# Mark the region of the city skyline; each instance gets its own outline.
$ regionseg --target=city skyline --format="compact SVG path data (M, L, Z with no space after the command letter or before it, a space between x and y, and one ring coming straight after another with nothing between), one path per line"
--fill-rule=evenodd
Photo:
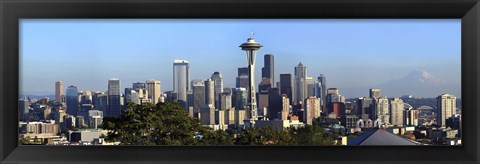
M120 88L130 87L132 83L152 79L161 80L162 91L172 91L172 62L177 59L190 61L191 73L190 80L205 80L218 71L224 78L224 87L234 87L238 67L246 67L244 54L238 50L238 44L244 42L245 35L252 31L256 32L255 39L267 46L258 52L255 72L260 72L263 65L263 55L270 54L275 55L275 82L279 82L280 74L294 74L294 68L300 61L308 68L307 75L315 79L322 73L328 78L329 87L339 87L342 94L346 91L342 88L370 87L398 79L414 70L427 70L446 83L460 87L460 20L430 20L426 21L404 20L307 20L298 21L258 20L221 21L207 20L202 21L194 20L145 20L135 21L131 20L105 21L82 20L78 21L66 20L59 21L45 20L21 20L21 94L54 93L54 82L61 79L65 86L75 85L81 90L107 91L107 80L114 77L122 80ZM339 32L336 37L324 35L320 27L327 28L332 32L335 25L348 34L357 34L345 40L346 35ZM281 32L290 32L296 29L307 29L313 36L305 37L306 32L299 32L285 36L279 41L280 36L272 35L272 31ZM146 35L150 31L162 24L171 24L163 29L170 29L169 33ZM391 45L384 48L378 43L386 40L396 44L402 43L404 47L412 46L415 48L396 48ZM195 25L200 32L193 34L189 31L185 34L180 33L189 23ZM81 36L63 28L74 28L80 33L95 32L100 36ZM47 34L54 36L41 43L38 39ZM365 71L377 68L373 79ZM117 26L119 28L104 34L105 28ZM261 80L261 73L256 73L255 87ZM53 44L59 44L60 40L65 47L49 48ZM396 50L388 55L377 56L381 52ZM130 26L131 33L118 33L120 29L126 30ZM376 31L374 27L379 25L388 30ZM341 45L352 48L352 50L338 49ZM358 42L367 36L371 37L370 41ZM345 43L333 44L327 41L342 41ZM281 45L301 42L290 47ZM314 46L308 41L327 46ZM210 56L216 58L218 62L212 63ZM402 53L406 54L405 59L397 57ZM148 27L145 31L139 32L133 29L141 29ZM270 28L281 25L286 29ZM354 29L360 33L347 33ZM227 26L229 30L217 30ZM55 63L46 65L41 61ZM376 60L379 65L371 66ZM217 27L209 30L204 29L208 27ZM319 35L326 38L315 39ZM345 77L356 78L350 81ZM354 97L357 95L344 95L348 97ZM169 34L165 37L154 37ZM326 62L321 59L337 62ZM379 44L376 48L371 44ZM94 29L90 26L99 25ZM115 52L121 56L115 57ZM319 30L312 30L315 26ZM398 31L400 27L406 29ZM391 35L395 31L398 35ZM305 43L298 40L305 39ZM134 45L134 41L141 42ZM113 42L107 44L106 40ZM166 47L165 51L159 50ZM360 55L351 54L367 53ZM363 91L366 96L368 91ZM429 27L435 27L432 31ZM390 40L385 36L391 36ZM178 29L173 27L183 27Z

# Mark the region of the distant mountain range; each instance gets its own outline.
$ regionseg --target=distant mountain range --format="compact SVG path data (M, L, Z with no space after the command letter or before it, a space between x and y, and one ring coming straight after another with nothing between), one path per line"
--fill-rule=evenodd
M389 97L399 97L405 95L411 95L415 97L426 98L432 98L444 93L449 93L461 98L461 87L445 83L428 72L423 70L417 70L411 72L405 76L399 79L393 80L387 82L382 84L370 87L345 88L340 90L342 95L344 95L347 97L353 97L368 96L368 89L373 88L377 88L381 89L381 95Z

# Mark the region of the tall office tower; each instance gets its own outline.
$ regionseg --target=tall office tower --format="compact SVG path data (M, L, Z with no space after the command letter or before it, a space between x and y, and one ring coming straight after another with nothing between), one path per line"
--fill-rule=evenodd
M220 108L219 99L220 95L223 91L223 79L222 75L218 72L214 72L211 77L211 78L214 82L214 96L216 110Z
M241 67L243 68L238 68L238 74L236 78L236 88L247 88L248 86L248 80L249 82L248 73L248 68L246 67Z
M120 88L120 80L115 78L111 78L113 79L108 80L108 108L106 114L106 116L111 117L117 117L121 115L121 105L120 101L121 97Z
M177 100L180 100L186 102L187 100L187 91L190 90L189 84L190 80L189 67L190 69L189 62L185 60L176 60L178 59L174 60L173 69L173 86L174 90L177 94Z
M320 99L313 96L309 97L305 100L306 107L303 113L303 122L308 125L312 125L314 119L320 116L321 109L320 108Z
M146 84L141 82L137 82L132 84L132 88L133 90L146 89Z
M247 101L247 92L246 88L235 88L234 93L235 108L236 110L245 109L246 109Z
M201 121L203 125L214 125L215 123L215 106L214 108L213 104L207 104L201 108Z
M159 103L159 99L161 95L161 84L160 80L156 80L152 79L154 80L147 80L146 83L146 89L148 92L149 93L148 98L151 99L151 103L154 104L155 104Z
M404 110L404 124L407 126L418 126L418 121L419 111L415 109L407 109L409 110Z
M292 83L291 74L280 74L280 94L285 94L289 99L290 104L292 104L293 97L292 96Z
M191 85L192 85L193 95L193 111L194 115L198 115L199 112L200 114L200 110L205 104L205 95L206 97L205 89L205 85L204 81L200 80L192 80Z
M210 105L214 105L214 81L210 80L212 79L208 79L204 82L205 86L205 104L207 105L212 104Z
M456 98L454 95L446 94L447 93L440 95L437 98L437 121L436 119L437 125L438 125L442 127L446 127L446 120L456 114Z
M403 120L404 118L404 104L403 100L398 98L394 98L394 99L390 101L390 108L391 124L395 126L403 126L404 124Z
M28 121L29 111L29 104L30 106L28 99L27 101L26 97L24 98L19 100L18 109L18 120L21 121Z
M132 98L132 91L136 92L135 91L135 90L132 89L134 88L125 88L124 93L124 97L123 95L125 106L126 106L130 103L134 102L134 100Z
M307 68L300 63L295 67L294 92L293 98L294 100L293 104L296 105L301 103L306 99L307 91L306 81L307 73Z
M374 107L373 118L380 120L379 125L390 125L389 100L385 97L374 98Z
M62 95L64 94L63 91L64 87L63 86L63 81L56 81L55 84L55 95L56 101L61 102L62 102Z
M75 86L71 85L67 87L66 92L66 100L67 110L67 114L71 115L76 116L79 109L78 91L78 88Z
M268 79L268 80L267 84L270 84L270 87L274 87L274 81L275 83L274 76L274 56L271 54L265 54L264 57L264 67L262 69L262 79L264 78Z
M219 110L226 110L231 109L232 105L232 97L231 93L223 93L219 94L220 96L219 102L220 106Z
M306 77L307 94L307 97L315 96L314 93L314 86L313 77Z
M103 93L104 92L100 92L98 93L94 93L92 99L94 107L98 110L106 112L107 106L107 101L108 103L107 96L108 98L107 94Z
M279 89L277 88L270 88L268 94L268 101L267 116L270 120L277 119L281 119L281 117L279 117L279 113L281 113L282 109L282 97L279 93Z
M326 104L327 106L326 102L327 88L326 82L327 84L326 77L322 74L320 74L317 79L320 85L319 89L321 89L319 96L318 94L317 96L321 98L322 108L325 109L326 109Z
M373 100L371 98L365 97L360 97L359 99L358 97L356 108L357 108L356 111L357 111L356 115L363 115L367 114L370 119L375 120L371 117L372 115L372 106Z
M278 117L282 119L280 120L288 120L288 116L290 113L290 101L287 95L286 94L282 94L282 110L280 115L282 116Z
M247 39L247 42L243 43L239 46L242 50L246 52L249 74L249 84L247 88L248 92L247 97L248 97L247 101L248 111L247 117L244 121L247 127L254 127L255 121L256 119L257 121L257 107L255 87L255 64L256 52L263 46L258 43L253 39L255 38L251 37Z
M370 94L370 98L374 99L375 98L380 98L381 96L381 90L379 89L369 89Z

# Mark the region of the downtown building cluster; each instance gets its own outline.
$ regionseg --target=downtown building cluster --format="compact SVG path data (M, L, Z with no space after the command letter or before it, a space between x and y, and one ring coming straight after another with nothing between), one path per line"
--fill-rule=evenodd
M158 103L168 101L179 101L189 116L200 120L203 125L211 127L215 130L224 130L231 129L240 130L245 128L269 126L282 129L299 127L307 125L315 125L333 129L333 132L341 134L354 134L368 128L380 128L387 129L391 132L411 139L416 140L414 133L419 133L427 139L437 139L441 138L458 139L461 134L461 115L457 114L456 97L448 94L442 94L437 97L437 109L436 118L432 124L419 124L419 111L406 103L400 98L389 98L381 96L381 90L373 88L369 90L369 96L352 99L347 99L341 94L339 88L327 88L327 78L323 74L313 77L308 75L307 67L301 63L293 68L293 73L280 73L276 82L275 77L275 59L273 54L265 54L263 66L261 70L261 81L253 86L251 82L255 82L253 68L245 67L238 68L237 76L235 80L235 87L224 86L224 78L220 72L214 70L211 76L204 79L190 79L190 63L186 60L173 60L173 90L161 92L161 80L149 80L133 83L131 87L121 88L121 80L115 78L108 80L108 88L107 92L79 91L77 86L71 85L64 90L63 81L55 81L55 100L51 101L47 98L36 100L25 98L19 100L19 106L20 134L44 139L42 144L116 144L103 142L101 135L106 133L99 128L104 117L119 117L124 110L128 110L129 104ZM256 43L250 37L249 42ZM253 66L255 54L251 54L253 58ZM57 134L69 134L62 136Z

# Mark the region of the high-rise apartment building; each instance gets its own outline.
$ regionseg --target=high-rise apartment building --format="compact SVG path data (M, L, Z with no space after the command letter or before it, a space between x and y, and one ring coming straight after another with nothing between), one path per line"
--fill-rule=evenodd
M160 80L147 80L146 83L146 90L147 90L149 94L148 97L151 101L152 104L156 104L159 103L159 98L160 98L162 93L161 92L161 84Z
M380 126L380 123L384 125L390 125L390 121L389 104L389 100L385 97L374 98L374 119L378 119Z
M403 126L404 124L403 119L404 121L404 104L403 100L398 98L394 98L394 99L390 101L390 109L391 113L390 114L391 118L390 120L392 125L395 126Z
M437 98L437 112L438 110L437 117L437 121L436 119L437 125L438 125L442 127L446 127L446 120L456 114L456 98L454 95L446 94L447 93L440 95Z
M279 118L281 118L281 120L288 120L288 116L290 113L290 101L287 95L283 94L282 95L282 108L281 113Z
M63 100L62 96L64 95L63 90L64 90L63 81L56 81L55 84L55 95L56 101L60 102L64 101Z
M312 125L314 119L320 116L321 109L320 108L320 99L312 96L305 100L305 107L303 115L303 122L308 125Z
M121 99L120 86L120 80L115 78L113 78L108 81L108 108L106 114L107 116L112 117L117 117L121 115L121 108L122 110L120 99Z
M214 87L214 81L210 80L212 79L206 79L208 80L204 81L205 87L205 104L207 105L212 104L210 105L214 105L214 92L215 92ZM212 106L214 107L216 106Z
M189 62L185 60L174 60L173 69L173 88L175 93L177 93L177 100L182 100L180 101L186 102L187 100L187 91L190 90L189 84L190 80L189 68L190 68Z

